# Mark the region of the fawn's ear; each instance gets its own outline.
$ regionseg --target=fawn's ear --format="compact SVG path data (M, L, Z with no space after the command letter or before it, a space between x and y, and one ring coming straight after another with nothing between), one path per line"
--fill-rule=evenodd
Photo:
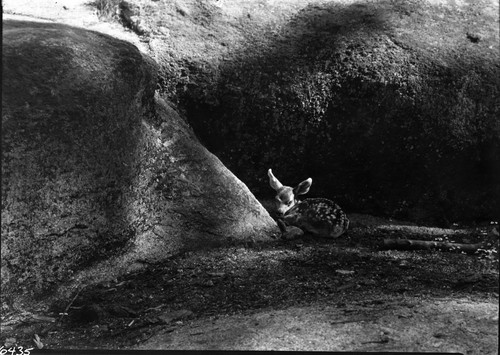
M282 188L283 186L279 180L274 176L271 169L269 169L268 172L270 186L276 191Z
M306 194L309 190L312 184L312 179L310 178L308 178L296 186L293 190L293 191L295 195Z

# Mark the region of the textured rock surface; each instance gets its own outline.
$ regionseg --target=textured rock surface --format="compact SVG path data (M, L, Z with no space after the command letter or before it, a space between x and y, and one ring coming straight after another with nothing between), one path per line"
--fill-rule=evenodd
M264 34L255 30L266 20L250 20L260 15L260 9L246 9L240 18L257 39L234 49L230 61L221 49L223 62L216 66L214 81L203 76L205 65L202 59L195 60L185 75L194 84L181 92L190 122L205 145L260 196L258 188L266 188L264 171L270 167L291 184L312 176L314 183L309 194L333 199L349 212L361 212L429 223L449 224L458 221L489 221L498 219L500 192L500 114L498 1L473 2L438 1L366 1L305 2L285 20L272 18L277 24L270 25ZM161 42L163 53L170 51L170 43ZM221 20L210 26L216 34ZM171 68L159 60L160 66Z
M182 250L224 243L230 240L252 240L265 239L278 228L244 185L222 165L217 158L200 145L188 126L167 103L154 96L156 84L156 65L132 45L108 36L64 25L16 21L5 21L3 31L2 132L2 294L6 296L53 294L56 290L70 290L73 285L109 278L142 266L141 262L164 259Z

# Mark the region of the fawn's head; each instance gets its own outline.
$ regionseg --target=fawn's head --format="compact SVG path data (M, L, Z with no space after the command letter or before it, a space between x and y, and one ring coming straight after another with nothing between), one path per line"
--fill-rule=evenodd
M297 195L304 194L308 192L310 188L313 180L309 178L303 181L294 188L288 186L284 186L273 174L271 169L269 169L268 172L270 186L278 193L275 198L276 208L278 214L283 215L291 208L297 203L296 197Z

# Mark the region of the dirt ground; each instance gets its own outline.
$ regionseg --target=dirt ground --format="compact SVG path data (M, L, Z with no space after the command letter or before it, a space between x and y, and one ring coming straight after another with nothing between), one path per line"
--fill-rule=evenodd
M496 354L498 345L498 236L491 226L472 229L443 229L413 226L361 215L350 215L353 226L346 235L333 242L305 237L293 240L277 239L269 242L247 245L235 245L213 249L188 252L161 264L150 265L146 270L107 283L78 290L73 301L45 312L27 311L17 316L6 314L2 325L11 327L11 334L19 344L29 344L34 333L47 348L147 349L361 351L417 351L458 352L466 354ZM428 250L407 251L387 250L383 247L383 238L402 238L491 244L486 249L474 254Z
M34 333L39 337L38 345L50 349L77 348L142 349L362 351L409 351L458 352L466 354L498 354L498 225L492 224L469 228L453 225L448 229L424 227L362 215L351 215L352 227L347 234L335 241L317 240L306 237L294 240L275 239L265 243L238 245L188 252L161 264L149 265L145 271L128 275L105 284L90 286L77 291L73 300L48 309L19 306L13 313L2 312L2 345L34 346ZM35 8L30 1L8 0L3 2L4 18L15 18L21 15L80 26L110 34L133 43L150 54L159 36L148 42L116 23L100 21L94 9L84 0L39 0ZM411 239L465 243L484 243L484 248L475 254L431 250L398 251L385 249L382 241L387 238ZM280 1L262 1L254 19L264 18L273 19L298 11L308 1L294 1L285 9ZM220 0L216 5L235 15L243 10L238 1ZM177 1L180 13L190 11ZM265 12L267 4L272 11Z

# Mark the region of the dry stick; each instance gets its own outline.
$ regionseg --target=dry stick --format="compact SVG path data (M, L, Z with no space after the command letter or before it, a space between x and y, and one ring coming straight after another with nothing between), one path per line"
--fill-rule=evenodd
M49 332L56 324L60 323L65 315L67 315L67 313L69 309L76 299L80 293L85 287L86 286L81 286L83 287L80 287L75 295L71 301L66 307L64 311L62 312L60 317L58 321L53 323L48 327L41 332L41 334L45 334Z
M474 253L485 246L483 243L469 244L454 243L446 242L426 241L420 240L398 239L384 239L384 246L389 249L404 250L426 250L435 249L445 251L456 251L470 253Z
M59 321L59 323L62 319L67 313L69 309L85 286L81 286L83 287L80 287L75 295L69 304L68 304L63 313L62 313L60 318Z
M152 310L158 310L165 305L163 304L161 305L160 305L156 307L152 307L145 310L144 313L145 313Z

